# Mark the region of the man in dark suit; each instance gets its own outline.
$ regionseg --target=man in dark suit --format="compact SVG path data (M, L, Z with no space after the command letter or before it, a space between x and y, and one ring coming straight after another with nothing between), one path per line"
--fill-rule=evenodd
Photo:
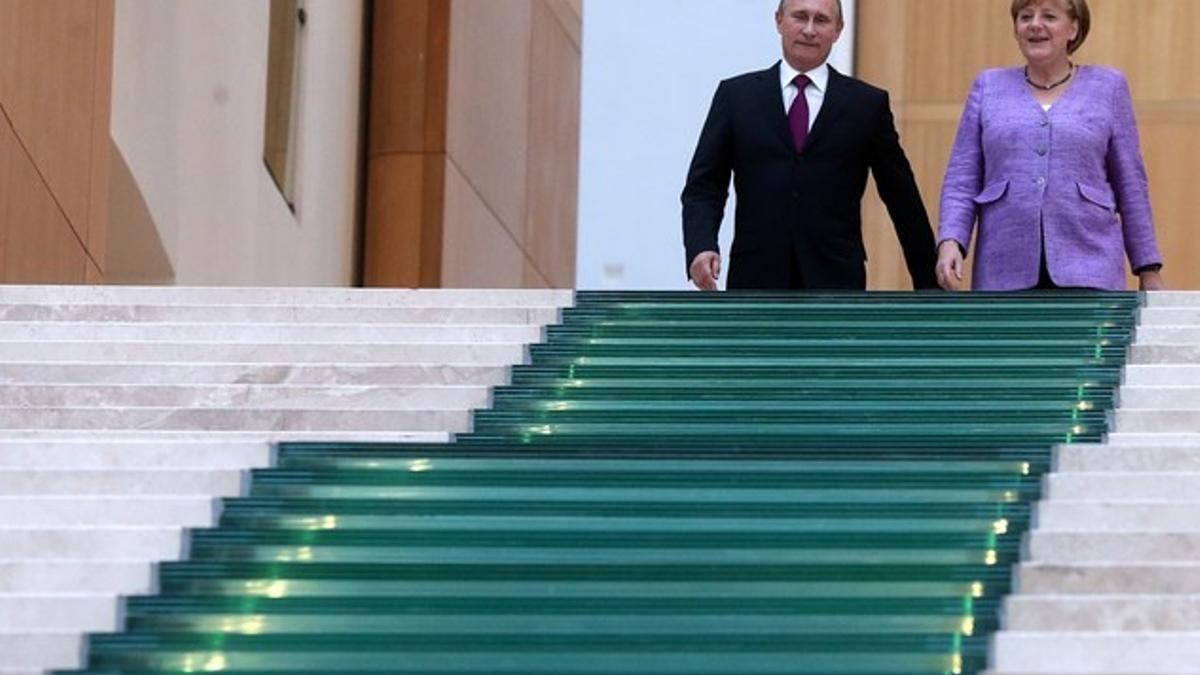
M745 74L722 82L716 92L693 159L682 196L684 240L690 279L702 290L716 290L721 268L717 237L727 199L731 173L738 197L728 283L729 289L866 289L865 252L861 230L861 200L870 170L893 221L915 289L936 288L936 250L932 230L910 166L899 143L887 92L832 70L826 61L844 26L840 0L782 0L775 17L783 48L783 60L768 70Z

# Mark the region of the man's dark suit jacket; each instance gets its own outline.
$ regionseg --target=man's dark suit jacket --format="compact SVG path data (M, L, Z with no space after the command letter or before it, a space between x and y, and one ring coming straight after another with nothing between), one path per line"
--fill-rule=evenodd
M734 239L728 261L728 287L732 289L865 289L865 253L861 229L861 203L870 170L892 218L915 288L935 288L936 247L926 211L894 125L887 92L831 70L825 97L802 154L796 152L784 109L778 62L773 68L728 79L719 85L693 159L682 196L684 237L688 266L698 253L718 250L718 233L727 199L731 172L737 197Z

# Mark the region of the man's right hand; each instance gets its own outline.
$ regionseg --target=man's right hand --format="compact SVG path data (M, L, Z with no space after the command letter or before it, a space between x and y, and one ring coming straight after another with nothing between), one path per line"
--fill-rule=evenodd
M708 251L698 254L692 261L689 271L692 282L699 289L705 291L717 291L721 264L719 252L714 251Z

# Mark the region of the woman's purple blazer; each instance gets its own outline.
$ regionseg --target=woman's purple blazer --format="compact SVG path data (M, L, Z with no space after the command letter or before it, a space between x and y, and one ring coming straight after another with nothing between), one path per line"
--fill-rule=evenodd
M1125 290L1125 256L1135 269L1162 261L1157 246L1146 176L1128 84L1120 71L1102 66L1080 66L1073 82L1048 112L1044 111L1026 85L1022 68L984 70L977 78L968 97L943 184L940 208L939 243L953 239L967 251L977 219L979 223L973 287L977 290L1014 290L1030 288L1038 284L1043 236L1048 271L1057 286Z

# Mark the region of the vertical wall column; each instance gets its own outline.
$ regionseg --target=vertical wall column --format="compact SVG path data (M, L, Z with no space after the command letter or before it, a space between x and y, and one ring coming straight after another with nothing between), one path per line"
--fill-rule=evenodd
M114 0L5 0L0 3L0 283L96 283L104 280L108 197L110 105L111 101Z
M437 287L441 285L442 242L449 41L450 0L375 0L372 20L369 121L367 143L368 163L366 225L364 249L364 285L387 287Z

